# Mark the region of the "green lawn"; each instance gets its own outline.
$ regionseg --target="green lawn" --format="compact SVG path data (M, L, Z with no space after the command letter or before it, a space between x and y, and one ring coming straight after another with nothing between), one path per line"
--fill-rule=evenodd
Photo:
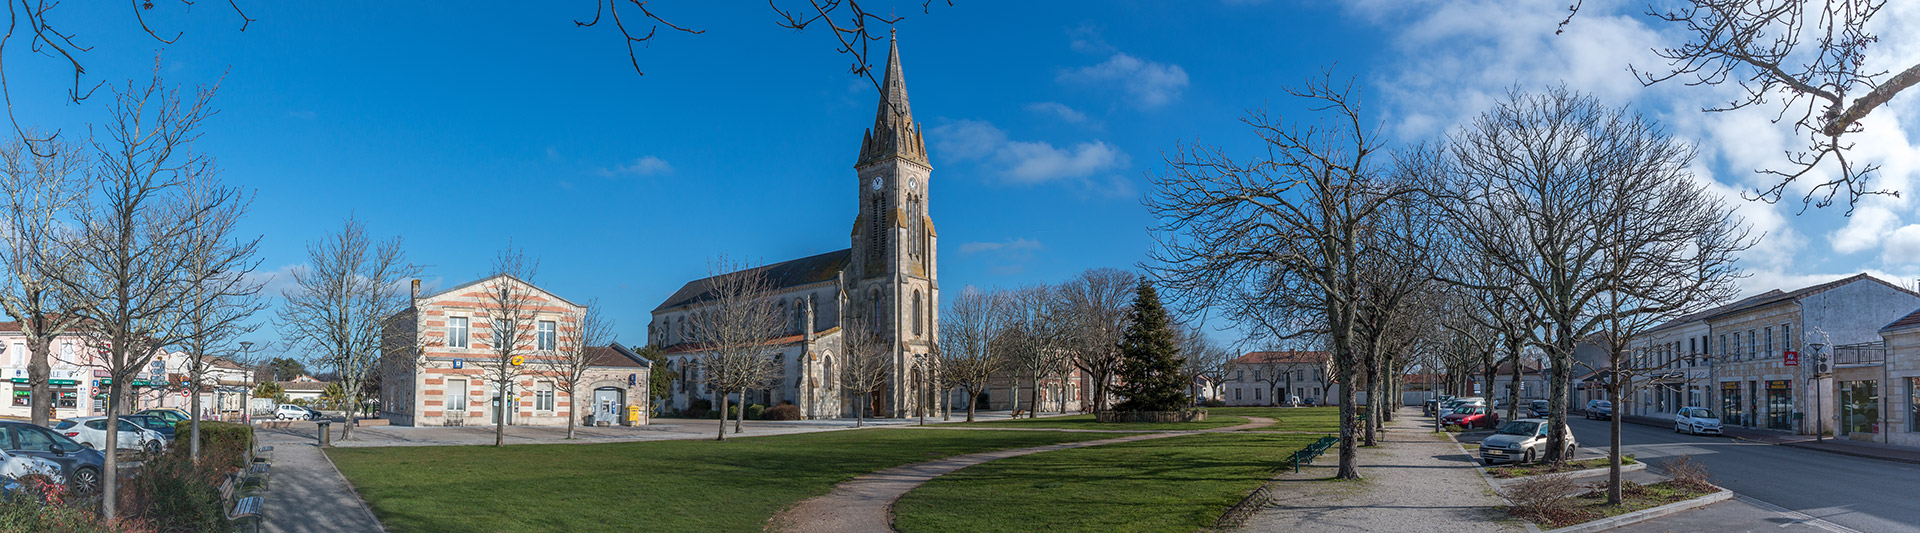
M831 486L862 474L894 466L965 453L1115 437L1114 434L1017 431L914 431L895 429L872 429L733 439L728 441L664 441L631 443L437 447L335 448L326 452L390 531L759 531L773 514L800 500L828 492Z
M970 467L936 479L910 492L895 505L896 528L908 532L1040 531L1191 531L1212 525L1224 511L1271 477L1288 455L1312 442L1316 436L1303 434L1212 433L1074 449L1004 459Z
M1277 423L1272 426L1256 429L1260 431L1288 431L1337 432L1339 427L1339 407L1312 407L1292 408L1270 407L1218 407L1208 409L1210 416L1222 415L1227 416L1255 416L1275 419Z
M1209 417L1206 421L1161 423L1147 422L1112 423L1100 423L1095 421L1094 415L1090 414L1036 418L1008 419L967 423L963 422L942 425L966 427L1009 427L1032 428L1119 430L1140 431L1162 431L1195 430L1232 426L1247 423L1248 419L1238 416L1222 416L1209 410Z

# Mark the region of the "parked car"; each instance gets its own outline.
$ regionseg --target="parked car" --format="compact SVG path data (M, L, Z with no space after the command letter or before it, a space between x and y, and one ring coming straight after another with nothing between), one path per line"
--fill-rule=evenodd
M106 436L107 416L73 418L64 420L53 427L56 431L85 445L97 449L105 449L107 440ZM118 448L144 451L150 453L156 453L165 449L165 438L160 433L139 427L129 420L121 419L119 423L117 442Z
M1529 413L1533 418L1548 418L1550 415L1550 406L1548 400L1534 400L1530 402Z
M130 421L141 428L159 432L169 443L176 440L176 425L172 422L155 415L132 414L134 415L122 415L122 420Z
M1313 407L1318 405L1317 400L1313 398L1307 398L1303 401L1302 405L1306 407Z
M1702 407L1686 407L1679 410L1675 416L1675 431L1698 435L1699 434L1708 433L1718 435L1722 434L1722 427L1720 419L1710 410Z
M1426 400L1423 405L1423 416L1433 416L1439 412L1439 405L1454 398L1450 395L1440 395Z
M60 466L55 462L40 458L22 454L14 454L0 451L0 478L16 481L35 475L46 477L56 483L65 483L60 473Z
M90 494L99 491L106 456L98 450L86 446L53 430L26 422L10 421L0 421L0 449L12 454L36 457L49 460L59 465L62 474L74 491L84 494Z
M150 415L159 417L169 423L174 423L191 420L191 415L187 412L183 410L175 408L150 408L133 413L139 415Z
M302 406L290 404L281 404L275 409L274 416L276 419L299 420L313 420L323 418L323 415L317 411Z
M1442 423L1448 425L1459 425L1469 428L1481 427L1492 428L1496 426L1499 420L1497 413L1483 405L1460 405L1448 414L1442 417Z
M1584 410L1584 413L1587 419L1611 420L1613 415L1613 404L1608 400L1590 400Z
M1531 463L1546 456L1551 424L1548 420L1537 418L1527 418L1507 422L1493 435L1482 440L1480 444L1482 462L1489 465L1499 462ZM1569 429L1563 428L1563 437L1566 442L1564 457L1571 458L1579 444Z

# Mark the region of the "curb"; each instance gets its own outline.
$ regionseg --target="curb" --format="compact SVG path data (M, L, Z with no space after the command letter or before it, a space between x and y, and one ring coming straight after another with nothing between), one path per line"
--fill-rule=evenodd
M1559 475L1572 479L1606 475L1611 467L1601 467L1575 471L1535 475ZM1495 478L1488 476L1496 482L1496 486L1502 488L1506 486L1534 476L1525 476L1510 478ZM1643 461L1630 464L1623 464L1620 469L1623 474L1635 471L1644 470L1647 466Z
M1810 446L1800 442L1776 443L1776 445L1840 455L1871 459L1910 464L1920 464L1920 459L1912 459L1884 456L1843 450L1839 450L1822 447Z
M1701 497L1625 514L1557 529L1548 530L1544 533L1585 533L1603 531L1696 509L1733 498L1733 491L1722 489L1718 491Z

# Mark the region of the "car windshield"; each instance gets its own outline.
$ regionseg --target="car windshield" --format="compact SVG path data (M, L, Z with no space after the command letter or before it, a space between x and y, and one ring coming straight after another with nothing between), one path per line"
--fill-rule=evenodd
M1715 416L1710 410L1703 408L1696 408L1692 410L1692 416L1696 418L1715 418Z
M77 424L71 420L63 420L54 426L54 429L58 429L62 430L72 428Z
M1462 406L1454 409L1453 414L1460 414L1464 415L1469 414L1474 414L1477 407L1475 406Z
M1539 422L1515 421L1504 425L1498 430L1497 434L1520 435L1534 435L1538 430Z
M1549 402L1545 400L1534 400L1531 404L1535 407L1544 408L1548 406Z

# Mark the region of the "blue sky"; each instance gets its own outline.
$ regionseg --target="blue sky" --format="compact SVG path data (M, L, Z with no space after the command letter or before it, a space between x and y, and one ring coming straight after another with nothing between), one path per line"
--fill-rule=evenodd
M180 42L166 47L141 33L126 8L61 7L63 29L96 49L84 55L88 82L144 77L158 50L169 83L221 85L201 146L217 158L226 181L258 193L246 229L263 235L263 272L281 271L304 260L304 245L356 215L378 236L401 235L431 285L474 279L509 240L542 259L541 284L568 298L598 300L616 321L623 341L642 341L649 310L687 279L703 276L715 255L773 262L846 247L855 208L853 164L862 130L872 122L876 95L867 81L850 75L830 33L781 30L763 4L702 2L648 4L674 22L705 30L701 36L664 32L638 54L646 76L635 75L613 27L575 28L592 6L532 8L486 3L459 10L397 1L348 7L241 2L254 21L244 32L225 6L203 2L189 13L163 2L148 20L162 33L185 32ZM1659 66L1645 50L1680 37L1636 15L1638 4L1591 0L1565 35L1552 35L1564 7L1531 0L1298 2L1279 1L985 3L961 0L922 16L919 2L869 4L907 16L898 31L915 116L926 127L934 167L931 209L939 231L943 288L1061 281L1088 267L1132 267L1149 249L1144 174L1162 168L1161 152L1195 139L1246 155L1257 146L1238 118L1250 107L1311 119L1282 89L1327 69L1360 83L1379 127L1398 142L1430 140L1511 89L1562 83L1656 117L1703 148L1697 174L1724 184L1723 195L1761 182L1751 174L1794 140L1763 111L1706 116L1697 110L1720 90L1638 86L1626 65ZM1745 204L1740 211L1768 238L1748 256L1748 293L1867 270L1910 281L1920 270L1920 219L1909 196L1871 199L1849 220L1835 208L1798 215L1799 204ZM15 41L3 56L21 124L79 135L105 114L106 95L73 106L60 98L70 73ZM1920 95L1902 95L1868 121L1862 153L1886 162L1885 185L1910 190L1920 158L1909 131L1920 125ZM1920 38L1887 31L1871 63L1908 65L1920 60ZM1920 22L1919 8L1895 2L1877 25L1909 28Z

